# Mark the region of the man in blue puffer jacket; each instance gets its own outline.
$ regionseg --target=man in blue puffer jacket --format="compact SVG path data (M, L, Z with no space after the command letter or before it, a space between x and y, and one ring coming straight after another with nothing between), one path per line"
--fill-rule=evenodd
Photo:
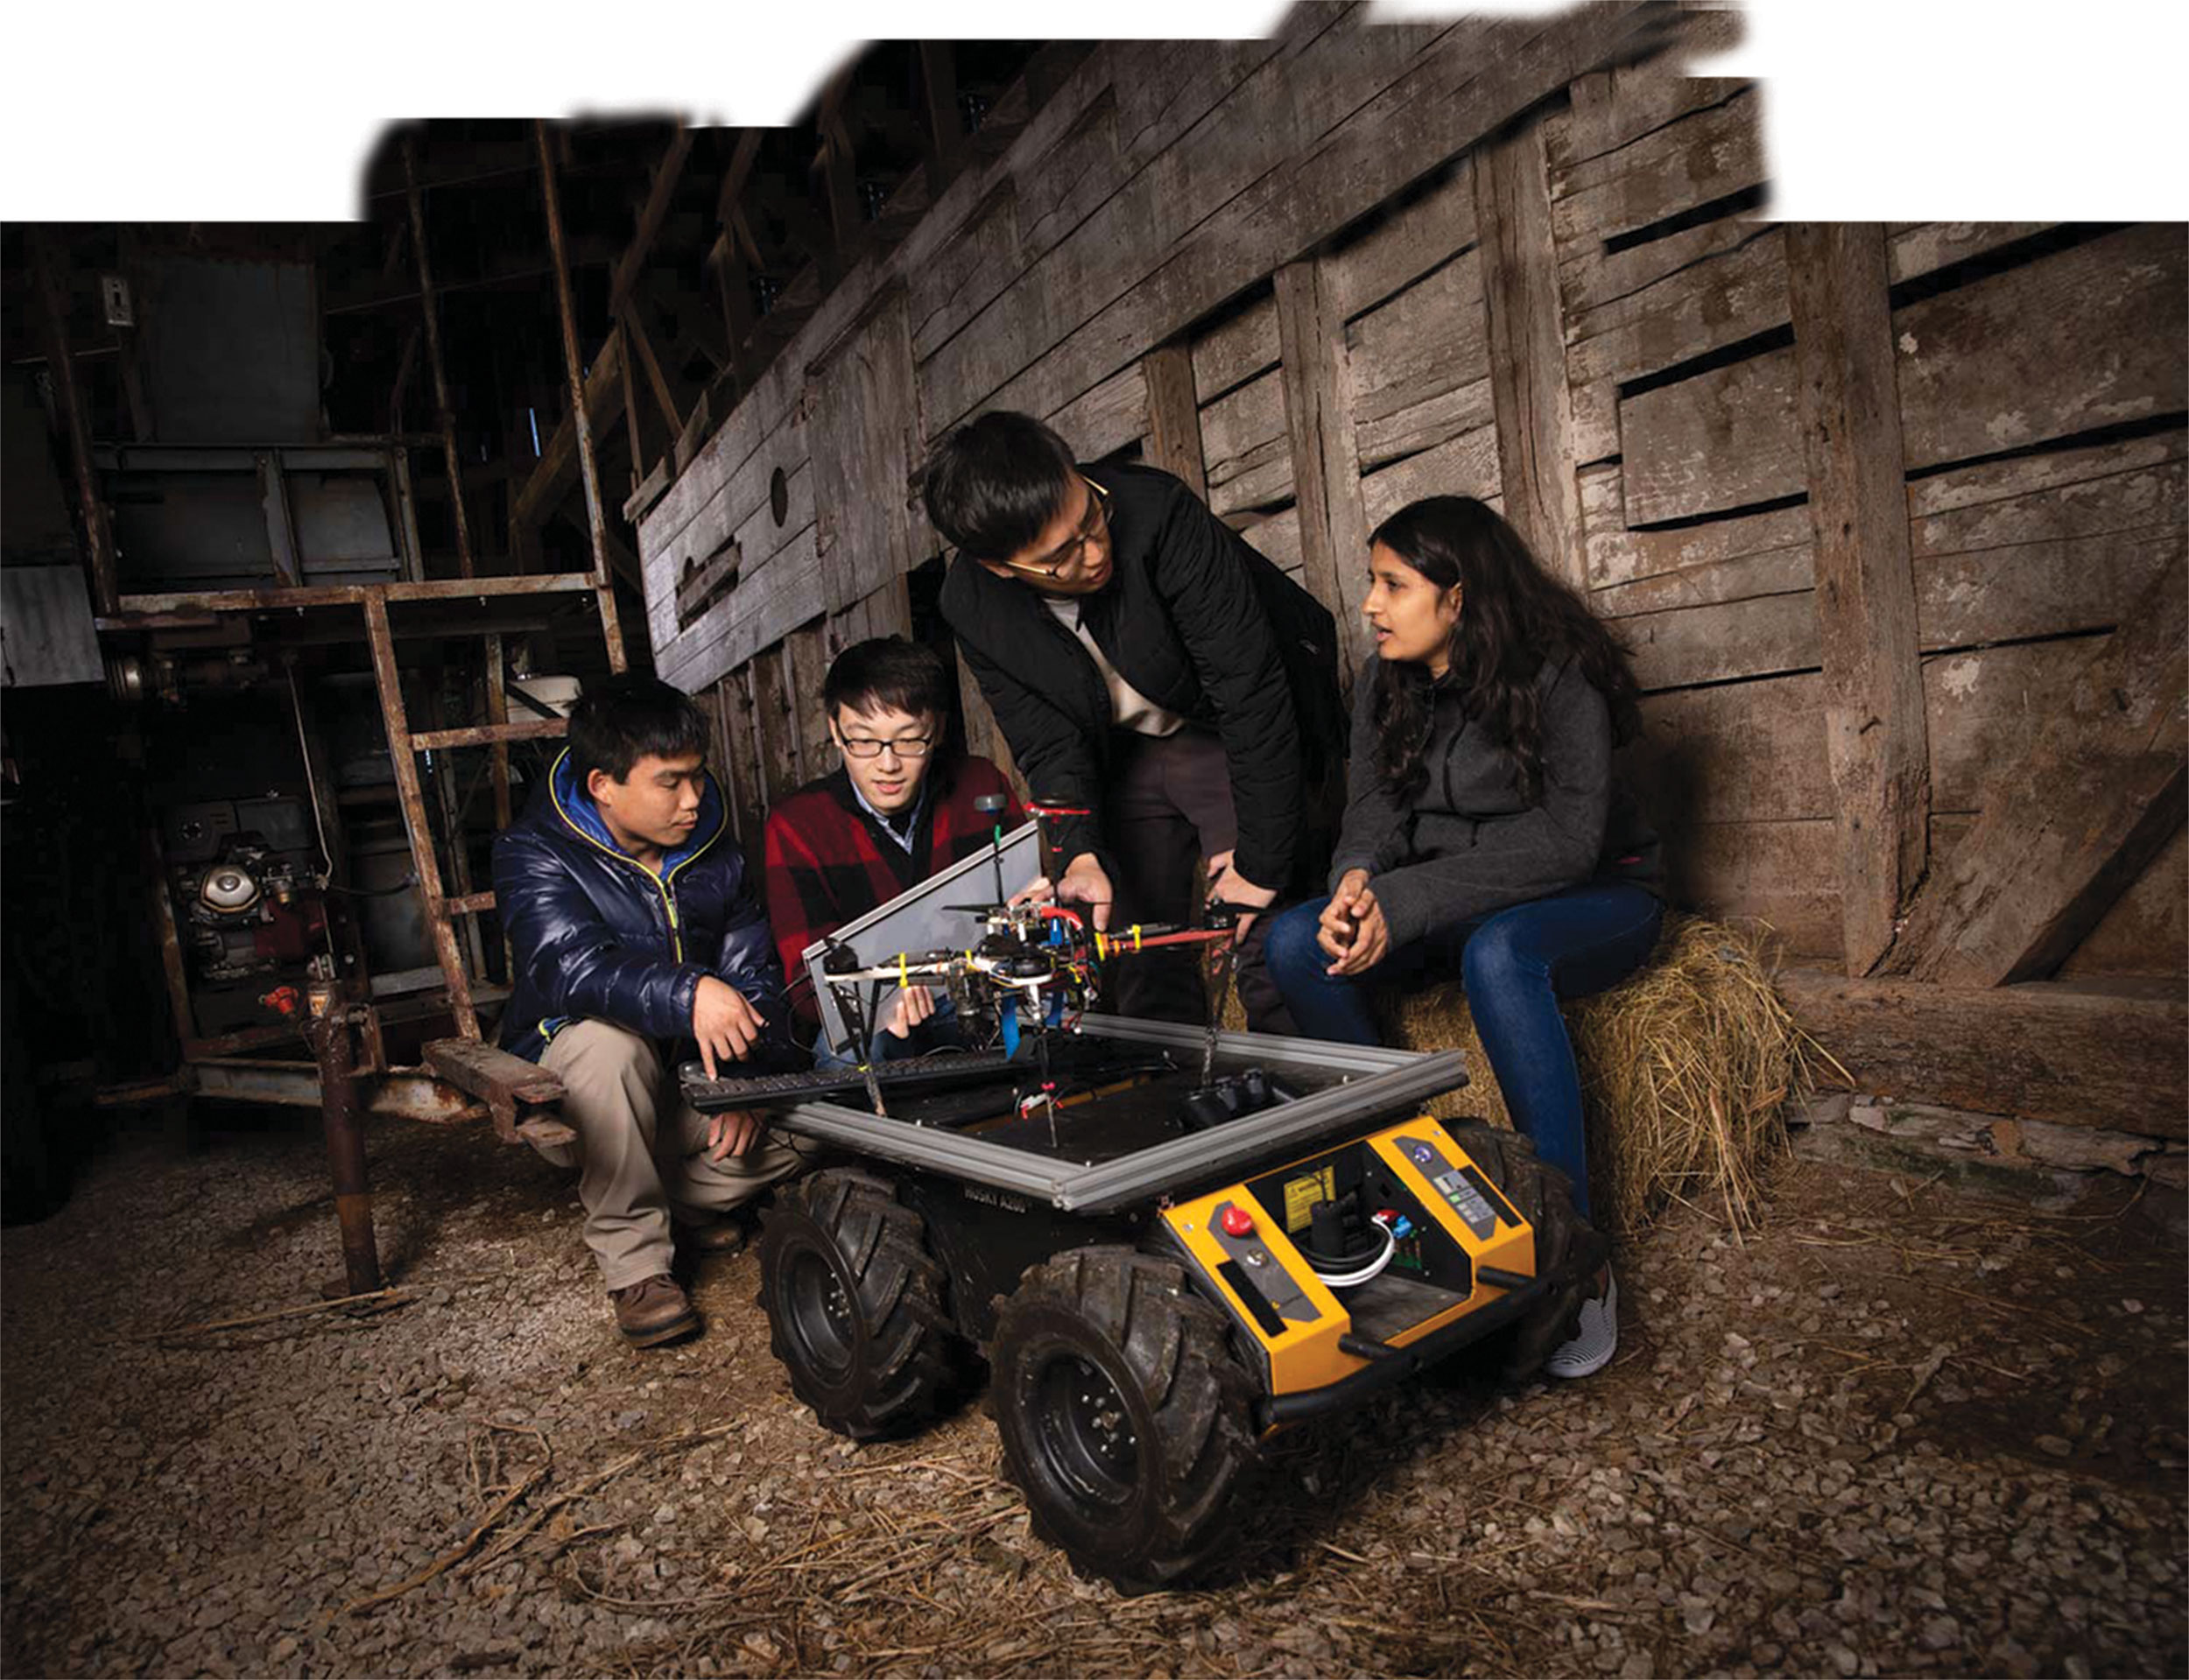
M783 978L759 894L727 826L721 794L704 767L705 721L687 696L652 678L625 674L590 685L572 713L568 744L520 820L495 841L494 888L515 959L514 988L501 1024L501 1046L557 1072L567 1087L560 1114L580 1135L576 1144L544 1154L580 1169L585 1237L602 1272L620 1331L637 1346L653 1346L699 1327L691 1303L670 1275L673 1220L702 1248L720 1253L742 1246L742 1230L727 1214L806 1163L800 1152L744 1113L702 1116L683 1102L673 1080L677 1043L693 1038L708 1071L787 1044L790 1016Z

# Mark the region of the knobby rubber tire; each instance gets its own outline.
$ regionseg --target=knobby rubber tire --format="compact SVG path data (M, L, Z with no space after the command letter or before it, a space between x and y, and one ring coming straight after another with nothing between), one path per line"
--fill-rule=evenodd
M1491 1339L1503 1381L1520 1383L1538 1375L1549 1355L1577 1332L1580 1308L1591 1292L1594 1274L1604 1260L1608 1246L1575 1210L1571 1182L1563 1170L1541 1162L1530 1138L1480 1121L1451 1124L1447 1131L1535 1230L1537 1275L1573 1265L1575 1276L1531 1313Z
M771 1351L786 1369L793 1391L827 1428L855 1439L905 1434L931 1419L957 1395L970 1361L947 1309L946 1273L930 1249L920 1215L898 1202L888 1181L852 1169L835 1169L814 1174L785 1189L761 1220L761 1304L769 1318Z
M990 1348L990 1408L1003 1440L1005 1473L1026 1496L1036 1535L1064 1550L1075 1566L1130 1594L1176 1585L1206 1566L1230 1541L1259 1461L1252 1423L1253 1382L1231 1350L1227 1318L1188 1290L1186 1273L1177 1263L1124 1248L1096 1247L1068 1251L1029 1271L1003 1307Z

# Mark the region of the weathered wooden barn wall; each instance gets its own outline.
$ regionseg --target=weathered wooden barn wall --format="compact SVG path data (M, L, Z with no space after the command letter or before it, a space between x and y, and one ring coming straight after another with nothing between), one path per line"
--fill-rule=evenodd
M1114 43L1094 50L1003 155L960 175L903 245L852 274L643 519L640 542L658 666L718 710L743 834L754 841L768 802L827 764L814 694L836 647L909 622L905 573L939 553L911 479L929 439L983 407L1019 407L1048 418L1088 459L1132 451L1203 486L1214 508L1355 624L1369 528L1411 496L1461 490L1497 503L1627 637L1646 689L1649 735L1631 754L1666 831L1681 903L1770 922L1796 960L1824 972L1985 986L2041 976L2179 978L2189 971L2181 828L2179 618L2184 554L2185 237L2178 227L1921 224L1822 228L1755 221L1766 180L1756 87L1680 74L1683 52L1728 38L1726 13L1604 4L1540 19L1369 27L1344 7L1300 7L1275 39L1231 44ZM2138 703L2092 711L2108 647L2133 668ZM2088 783L2077 811L2060 812L2057 771ZM983 707L968 695L975 742L1001 756ZM2138 655L2115 627L2158 626Z

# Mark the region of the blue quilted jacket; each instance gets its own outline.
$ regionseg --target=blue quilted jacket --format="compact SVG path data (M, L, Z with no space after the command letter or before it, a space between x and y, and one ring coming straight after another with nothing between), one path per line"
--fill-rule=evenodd
M515 955L514 988L502 1018L501 1047L536 1061L558 1030L576 1019L602 1018L668 1044L690 1037L693 1000L700 977L715 974L742 992L765 1019L768 1037L787 1043L788 1020L784 980L759 894L738 847L728 833L723 799L710 775L692 840L662 858L658 875L616 848L590 796L579 785L566 749L518 821L494 842L496 898Z

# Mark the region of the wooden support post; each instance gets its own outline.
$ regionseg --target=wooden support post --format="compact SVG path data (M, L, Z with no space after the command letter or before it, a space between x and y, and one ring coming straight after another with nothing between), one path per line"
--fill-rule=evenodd
M1478 235L1482 258L1488 344L1504 514L1548 571L1580 590L1586 588L1573 413L1567 379L1557 254L1554 247L1543 125L1533 121L1517 133L1492 141L1475 152L1474 175Z
M1147 460L1153 465L1176 475L1203 500L1207 496L1206 463L1190 346L1176 341L1150 349L1140 360L1146 390L1148 428Z
M954 47L948 41L921 41L919 46L926 119L933 151L929 171L931 198L938 200L961 165L964 154L964 130L958 106Z
M42 228L33 229L29 236L48 369L61 423L67 439L88 553L94 606L99 616L114 615L118 610L117 560L104 503L99 495L91 460L88 423L80 399L69 341L65 284L52 232Z
M591 421L588 410L586 372L580 355L569 271L548 123L543 119L535 122L535 134L551 249L553 254L557 306L576 451L584 492L595 597L611 671L619 673L626 669L626 659L607 554L605 521Z
M403 152L412 248L419 285L427 363L434 393L437 424L440 434L454 522L461 576L475 575L475 561L465 501L462 470L441 344L423 209L423 196L417 179L415 136L405 137Z
M1352 671L1365 655L1358 610L1365 594L1368 536L1351 406L1351 379L1343 320L1319 262L1310 258L1285 265L1275 275L1284 403L1293 468L1305 578L1308 588L1330 608L1340 626L1341 683L1350 683Z
M1880 971L1960 987L1988 987L2048 976L2073 950L2180 827L2189 804L2184 777L2189 753L2189 564L2178 555L2101 645L2024 756L1988 784L1981 816L1919 889Z
M1837 805L1846 967L1850 975L1870 973L1893 943L1897 921L1927 867L1931 795L1926 714L1918 651L1903 446L1888 296L1890 284L1883 227L1876 224L1794 224L1786 229L1789 295L1796 341L1798 414L1804 444L1815 541L1815 597L1827 690L1826 736Z

